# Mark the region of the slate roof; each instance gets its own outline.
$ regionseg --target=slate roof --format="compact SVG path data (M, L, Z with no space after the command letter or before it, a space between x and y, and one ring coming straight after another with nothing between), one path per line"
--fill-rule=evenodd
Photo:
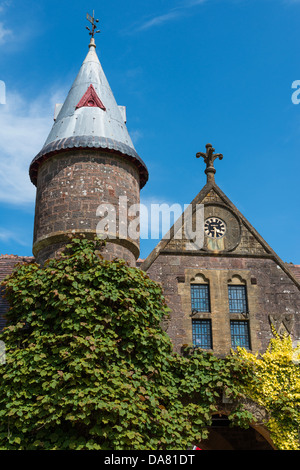
M92 38L88 53L68 94L64 103L56 106L58 113L55 117L55 121L42 149L31 162L29 172L32 183L36 185L38 168L41 162L55 153L74 148L100 148L116 152L135 163L139 169L141 188L148 181L148 171L145 164L136 152L126 126L125 106L118 106L103 70L96 52L96 46ZM98 97L83 106L79 105L91 86ZM97 105L98 100L103 106Z

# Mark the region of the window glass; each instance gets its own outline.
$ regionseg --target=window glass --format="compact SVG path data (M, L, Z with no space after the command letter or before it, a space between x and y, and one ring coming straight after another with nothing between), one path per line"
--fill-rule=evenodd
M247 302L246 290L246 286L228 285L228 287L229 309L230 313L245 313L248 311Z
M192 323L193 343L194 347L197 347L205 349L212 349L212 344L211 325L211 321L209 320L204 320L200 319L202 320L193 320Z
M251 349L250 348L249 326L248 321L242 321L232 320L231 322L230 320L231 336L231 342L232 348L242 347L247 349Z
M192 311L193 313L198 312L210 312L209 288L208 284L192 284L191 287L191 305Z

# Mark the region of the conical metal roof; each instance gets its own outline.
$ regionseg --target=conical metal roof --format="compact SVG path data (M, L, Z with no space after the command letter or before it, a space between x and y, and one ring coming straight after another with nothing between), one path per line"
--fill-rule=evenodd
M115 151L132 161L138 166L142 188L148 179L148 169L137 153L128 132L125 121L124 107L118 107L96 52L96 45L92 37L89 47L89 51L69 92L55 119L54 124L42 149L33 160L30 166L30 179L36 186L38 168L39 164L54 153L74 148L100 148ZM91 96L91 100L84 104L85 98L91 89L95 99Z

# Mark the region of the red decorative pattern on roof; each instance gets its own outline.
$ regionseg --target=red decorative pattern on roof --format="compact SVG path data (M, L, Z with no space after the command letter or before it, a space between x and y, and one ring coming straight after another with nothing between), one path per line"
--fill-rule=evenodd
M91 84L79 102L76 107L76 109L83 107L98 107L105 111L107 110L98 96L92 84Z

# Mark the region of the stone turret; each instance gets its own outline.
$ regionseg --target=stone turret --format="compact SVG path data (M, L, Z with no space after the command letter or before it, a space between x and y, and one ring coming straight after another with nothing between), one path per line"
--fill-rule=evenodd
M118 106L116 102L97 55L94 37L92 37L87 55L64 103L56 106L53 126L42 149L31 163L29 172L32 183L37 186L33 248L33 253L39 263L57 255L68 239L69 234L84 234L88 236L94 236L104 211L99 211L99 206L111 205L116 211L116 226L106 227L101 234L109 241L104 250L104 256L109 259L117 257L125 259L130 265L134 265L139 255L139 237L129 236L119 222L119 208L120 198L127 203L128 208L134 204L138 206L140 199L140 190L148 180L148 170L136 151L129 135L126 125L125 108ZM122 215L123 225L131 221L125 211Z

